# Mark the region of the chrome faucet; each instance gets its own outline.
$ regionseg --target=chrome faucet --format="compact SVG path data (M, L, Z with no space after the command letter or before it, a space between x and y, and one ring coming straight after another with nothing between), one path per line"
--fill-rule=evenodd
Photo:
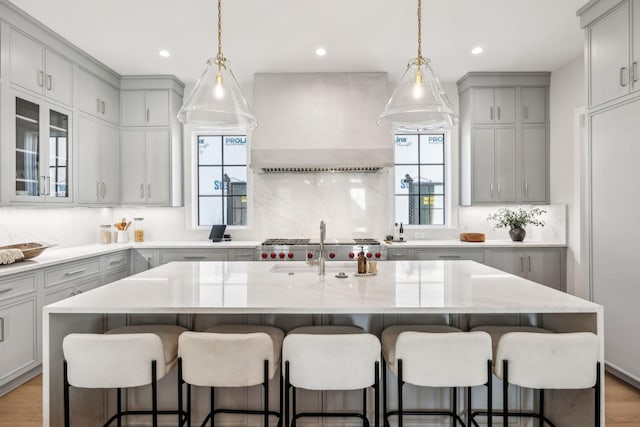
M325 249L326 229L326 225L324 221L320 221L320 252L318 262L318 275L325 275Z

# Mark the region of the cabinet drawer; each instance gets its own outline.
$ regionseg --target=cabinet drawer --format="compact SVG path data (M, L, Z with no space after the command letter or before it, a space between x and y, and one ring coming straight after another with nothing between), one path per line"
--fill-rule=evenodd
M253 261L257 260L257 253L255 249L251 249L247 248L248 249L235 249L233 252L233 260L236 261Z
M410 259L409 252L407 249L391 249L387 250L387 259L390 260L408 260Z
M119 270L127 269L129 264L128 260L129 254L126 252L121 252L116 254L110 255L103 257L103 271L108 272Z
M416 260L471 260L479 262L484 262L484 254L482 249L470 249L466 250L448 249L432 249L428 250L416 250Z
M29 299L10 303L0 307L0 383L12 376L16 376L30 368L37 362L37 310L36 297L34 296Z
M100 273L100 264L99 259L92 259L92 260L70 264L66 264L62 266L45 270L44 279L45 288L62 284L92 275L96 275Z
M228 261L228 250L186 249L173 249L171 250L163 250L160 254L160 264L177 261L178 262L216 261Z
M70 286L63 289L54 291L46 294L44 304L48 305L76 295L90 290L96 288L100 286L100 278L94 278L86 281L82 281Z
M13 297L30 293L36 290L37 279L35 274L26 275L15 277L11 277L0 280L0 300L4 300Z

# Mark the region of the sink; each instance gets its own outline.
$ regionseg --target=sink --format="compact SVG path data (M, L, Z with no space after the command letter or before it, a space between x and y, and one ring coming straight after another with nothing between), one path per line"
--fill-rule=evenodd
M318 274L318 266L316 265L296 264L294 265L286 263L274 265L269 271L272 273L283 273L287 274L291 273L296 274ZM356 262L325 262L325 273L333 273L344 272L348 274L356 272L357 264Z

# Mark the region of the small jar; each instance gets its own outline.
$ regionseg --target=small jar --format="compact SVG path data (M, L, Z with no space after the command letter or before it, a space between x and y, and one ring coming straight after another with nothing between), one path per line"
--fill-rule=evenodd
M110 223L105 225L100 225L100 243L103 244L108 244L112 243L112 236L111 227Z
M139 217L133 219L134 221L134 242L144 242L144 218Z

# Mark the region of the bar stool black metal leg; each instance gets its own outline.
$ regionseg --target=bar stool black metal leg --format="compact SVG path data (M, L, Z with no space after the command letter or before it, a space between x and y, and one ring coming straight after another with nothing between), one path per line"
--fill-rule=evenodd
M471 421L472 401L472 389L471 387L467 387L467 402L466 406L467 410L467 426L471 427Z
M264 360L264 380L263 384L264 390L264 409L263 407L264 415L264 427L269 427L269 364L268 360Z
M375 427L379 427L379 389L380 384L379 383L379 375L380 371L379 362L375 362L374 398L375 399L374 404L374 423Z
M293 386L291 387L292 391L292 427L296 427L297 423L296 415L297 415L296 394L296 387Z
M595 421L594 423L595 427L600 427L601 423L600 424L601 410L601 366L599 361L596 366L596 373L595 396Z
M452 387L452 413L456 416L458 412L457 407L458 407L457 402L457 387ZM453 416L451 421L452 427L457 427L458 423L458 421L455 416Z
M383 411L383 426L388 427L389 425L387 417L387 365L385 359L381 358L383 366L382 367L382 391L383 395L382 399Z
M363 401L363 413L362 411L363 417L363 426L368 427L369 423L367 417L367 388L362 389Z
M507 360L503 360L503 427L508 427L508 364Z
M70 384L69 386L67 371L68 369L66 359L63 363L63 372L64 380L63 378L64 386L63 394L64 404L64 427L70 427L70 413L69 396L69 392Z
M403 386L402 375L402 360L398 358L397 363L397 368L398 376L397 380L398 396L398 427L403 427L403 411L402 390Z
M157 403L157 376L156 367L157 361L153 360L151 365L152 373L152 385L151 383L152 389L152 427L158 427L158 419L157 414L158 416L157 410L158 412Z
M191 384L187 384L187 427L191 427Z
M492 415L493 417L492 408L492 395L493 391L492 382L492 367L493 363L492 360L487 360L487 379L488 377L487 384L487 427L492 427Z
M210 427L214 427L215 423L214 417L215 405L215 388L210 386Z
M280 415L278 419L278 422L277 427L282 427L284 411L283 408L283 391L284 383L282 373L281 371L279 386L279 409Z
M544 389L540 389L539 392L539 417L540 415L539 422L539 427L544 427Z
M290 398L289 394L290 390L289 375L289 363L287 360L285 363L285 388L284 392L285 396L284 413L285 419L285 423L284 427L289 427L289 398Z
M183 407L182 396L182 362L181 358L178 358L178 414L178 426L181 427L183 426L182 411Z
M121 427L121 418L122 414L121 399L121 388L117 388L117 427Z

